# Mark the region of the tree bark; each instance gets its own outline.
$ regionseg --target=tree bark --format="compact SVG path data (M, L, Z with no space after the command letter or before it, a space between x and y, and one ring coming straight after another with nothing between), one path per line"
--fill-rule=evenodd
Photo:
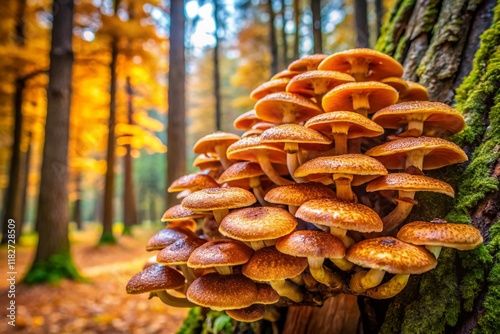
M76 225L77 230L83 230L82 208L81 187L81 173L80 171L76 171L75 178L74 177L75 187L75 192L77 193L75 201L73 203L73 221Z
M311 0L312 23L313 32L314 48L314 53L319 54L323 53L322 36L322 30L321 7L321 0Z
M294 23L295 26L294 35L293 59L298 59L300 56L300 52L299 48L300 42L299 28L300 24L300 7L299 0L293 0Z
M170 35L169 76L168 101L168 116L167 139L168 143L167 162L167 184L171 184L173 181L186 173L186 164L185 111L185 48L184 43L185 29L184 0L175 1L171 0L170 7L171 13ZM170 207L180 202L174 193L167 193L167 200L166 207Z
M283 64L282 68L286 68L288 65L290 61L288 55L288 40L286 30L286 25L288 21L287 17L286 16L286 2L285 0L281 0L281 10L282 24L283 24L281 32L282 38L282 50L281 54Z
M354 0L354 10L356 31L357 41L357 47L364 48L369 47L369 36L368 19L367 0Z
M277 34L275 24L275 18L276 16L273 7L273 0L267 0L267 4L269 15L269 40L271 59L271 65L270 67L272 76L278 72L278 53Z
M213 54L213 58L214 70L213 74L214 84L215 113L215 123L216 131L221 131L222 121L222 112L221 108L222 104L221 87L220 70L220 66L219 43L220 43L218 30L220 25L219 18L219 5L218 0L214 0L214 15L215 29L214 34L215 42Z
M49 83L47 93L47 115L45 129L45 142L43 152L37 219L39 230L39 239L35 258L31 268L25 278L25 282L32 283L57 280L63 278L79 278L78 274L71 259L68 231L69 218L68 209L68 168L69 120L71 100L71 88L73 57L72 42L72 36L74 4L72 0L63 2L54 1L53 6L54 17L53 22L50 58Z

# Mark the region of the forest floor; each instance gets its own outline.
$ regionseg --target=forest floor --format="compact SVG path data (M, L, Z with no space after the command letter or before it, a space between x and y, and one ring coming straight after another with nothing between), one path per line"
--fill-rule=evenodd
M134 237L119 237L117 246L96 246L100 235L97 227L90 225L83 231L73 231L70 235L73 259L81 274L88 279L88 282L63 281L59 283L30 286L19 283L32 262L36 246L36 238L31 235L22 238L16 248L16 274L15 299L8 298L9 282L3 277L7 267L7 250L4 246L0 250L1 271L0 290L0 305L1 313L0 333L27 333L31 334L66 333L142 333L147 334L160 333L173 334L181 325L189 310L173 308L165 305L157 298L148 300L148 294L134 295L126 294L125 287L129 279L136 273L140 271L143 265L153 254L145 251L145 246L148 239L159 227L136 227L133 231ZM15 300L16 310L15 328L7 324L6 310L11 300Z

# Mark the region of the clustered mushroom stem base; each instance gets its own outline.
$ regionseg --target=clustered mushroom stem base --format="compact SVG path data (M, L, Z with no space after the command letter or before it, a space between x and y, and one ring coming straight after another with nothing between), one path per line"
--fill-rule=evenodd
M269 178L273 182L278 185L289 185L295 183L291 181L283 178L275 171L271 163L266 155L262 153L256 153L259 165L264 172Z
M162 302L167 305L175 307L186 308L190 308L198 306L185 298L180 298L172 296L165 291L157 291L153 293L153 294L159 297Z
M233 273L232 267L228 266L217 266L215 268L219 274L224 275L229 275Z
M187 283L188 286L197 278L192 269L190 268L186 265L181 265L179 266L186 279Z
M219 226L223 218L229 214L229 209L220 209L218 210L214 210L213 212L214 218L216 221Z
M330 227L330 234L331 234L338 238L343 242L344 246L348 249L353 245L355 244L355 241L346 234L347 232L347 230L335 227Z
M407 284L410 275L397 274L387 282L376 287L367 290L364 294L369 297L377 299L385 299L392 298L403 290Z
M303 294L297 286L292 283L285 280L277 280L273 281L270 281L270 284L273 288L279 295L287 298L293 301L293 302L300 303L303 299Z
M348 175L340 174L338 175L334 175L333 179L334 179L336 190L337 198L344 201L351 202L356 202L357 198L353 191L351 187L352 175Z
M370 269L364 276L360 278L360 283L361 287L365 289L369 289L378 286L382 281L384 277L386 272L384 270L374 269Z
M265 245L264 241L250 241L250 247L255 251L256 251L262 248L266 247L266 243Z
M298 153L296 152L294 153L287 153L286 160L287 158L287 166L289 173L292 177L297 183L305 182L307 181L303 178L295 177L294 174L295 170L299 167L298 157Z
M258 186L252 187L251 188L254 195L258 201L262 206L269 206L269 204L264 198L264 192L260 184Z
M330 258L331 261L340 269L347 272L352 270L353 269L355 265L349 261L345 258L335 259L337 258Z
M319 282L333 288L340 288L343 284L342 280L339 275L336 274L323 266L324 258L320 258L308 257L309 269L312 276Z

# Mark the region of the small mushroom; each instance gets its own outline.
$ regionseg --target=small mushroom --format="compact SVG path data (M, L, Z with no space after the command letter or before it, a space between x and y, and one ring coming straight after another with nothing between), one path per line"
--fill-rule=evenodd
M279 92L275 93L272 93L257 101L254 108L258 117L264 121L277 124L288 123L299 123L305 121L311 117L323 112L317 105L310 100L300 95L287 92Z
M208 175L202 174L189 174L180 177L173 181L169 187L167 192L183 192L183 197L187 196L190 193L201 189L218 187L219 185L214 178ZM182 198L179 195L178 198Z
M199 168L203 173L213 176L218 174L220 169L222 169L222 165L217 155L209 154L200 154L195 157L195 158L192 165L195 167Z
M294 61L289 64L288 69L290 71L294 71L303 72L315 70L317 69L319 64L326 58L327 58L327 55L323 54L311 54L313 55L308 55L301 57L301 58Z
M146 248L147 251L151 251L160 250L180 239L193 238L197 238L193 231L184 227L173 227L171 228L167 227L163 228L153 235L148 241Z
M460 250L469 250L474 249L483 243L483 239L479 231L471 225L443 222L426 222L418 221L409 223L403 226L397 234L397 238L401 240L412 244L424 246L432 252L437 259L441 251L442 247L452 248Z
M285 279L293 278L301 274L307 267L308 263L306 258L290 256L280 252L273 246L258 249L249 261L243 266L242 271L243 274L253 280L261 282L267 282L277 291L280 296L286 297L299 304L303 298L303 294L299 287L290 282Z
M282 92L286 90L286 87L290 79L286 78L280 78L278 79L273 79L263 83L253 90L250 94L251 99L257 101L262 98L269 94L277 92Z
M409 81L407 81L408 88L406 89L404 93L400 93L398 102L417 101L428 101L429 99L429 95L427 89L423 86L415 82Z
M253 127L252 126L261 121L257 116L255 110L251 110L246 112L238 116L233 122L233 127L238 130L249 130Z
M253 305L240 309L227 310L225 311L227 315L236 320L242 322L254 322L263 319L265 314L265 306L258 304L253 304Z
M201 154L216 153L219 158L224 169L226 169L232 164L229 160L226 155L226 150L228 146L240 139L238 135L226 132L218 131L205 136L199 139L195 144L193 148L193 152L197 154Z

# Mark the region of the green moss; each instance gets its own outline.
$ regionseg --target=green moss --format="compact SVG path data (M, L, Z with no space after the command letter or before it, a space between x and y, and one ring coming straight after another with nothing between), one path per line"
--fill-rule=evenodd
M35 262L30 269L22 282L29 284L48 283L56 283L63 279L69 279L73 280L88 281L84 277L80 275L74 264L68 251L64 253L52 255L48 260L41 262Z
M113 245L117 243L116 239L114 236L112 232L103 232L100 239L98 244L101 245Z
M184 321L181 327L175 334L191 334L200 333L205 318L203 316L201 307L193 307L189 312L188 316Z
M465 273L461 279L460 286L460 293L464 310L470 313L473 309L474 303L482 288L489 269L492 263L492 258L486 247L483 245L478 248L470 251L465 251L459 252L459 256L461 263L462 272Z
M384 24L381 28L380 36L377 41L375 49L379 51L390 55L393 54L397 46L395 43L397 34L400 31L402 22L404 22L406 17L410 15L415 5L416 0L401 0L396 4L392 7L394 8L390 15Z
M124 226L122 231L122 235L125 236L132 236L132 227L128 226Z

